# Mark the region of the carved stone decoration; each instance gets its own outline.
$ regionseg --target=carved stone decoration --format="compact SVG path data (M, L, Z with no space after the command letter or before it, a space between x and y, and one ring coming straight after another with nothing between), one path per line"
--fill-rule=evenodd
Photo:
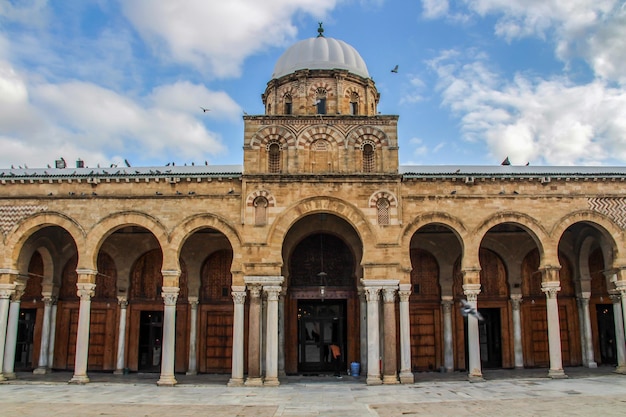
M557 281L553 281L549 282L543 282L542 285L542 291L547 295L545 296L549 299L554 299L557 297L557 293L561 290L560 283Z
M180 289L177 287L164 287L163 286L161 295L164 301L165 306L175 306L178 298L178 296Z
M77 294L81 301L90 301L93 296L94 296L95 292L96 284L88 283L77 283L76 286L77 290Z

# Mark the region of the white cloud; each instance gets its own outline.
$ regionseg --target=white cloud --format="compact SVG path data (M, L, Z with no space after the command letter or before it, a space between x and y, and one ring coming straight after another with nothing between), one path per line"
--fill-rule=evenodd
M449 10L449 5L447 0L422 0L423 14L424 18L433 19L441 17L447 14Z
M142 36L152 44L153 48L174 61L192 65L205 72L220 77L236 77L240 74L243 61L249 56L271 46L283 45L296 35L296 29L292 22L292 17L299 12L321 17L335 6L336 0L268 0L264 1L252 0L230 0L222 2L199 0L190 0L183 2L156 2L149 0L126 0L121 3L124 13Z
M530 161L554 165L591 164L600 164L611 158L626 162L626 90L610 86L600 80L584 85L574 85L565 78L543 79L533 79L518 74L513 81L502 80L482 62L464 63L459 54L447 52L441 58L431 61L431 66L440 76L438 86L443 98L443 103L455 112L461 119L462 130L466 140L484 142L496 158L510 157L513 163L521 164Z

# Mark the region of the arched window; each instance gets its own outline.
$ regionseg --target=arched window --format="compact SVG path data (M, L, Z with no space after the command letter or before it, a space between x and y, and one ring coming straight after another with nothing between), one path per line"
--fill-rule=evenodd
M326 103L327 93L325 89L323 88L318 88L316 91L315 103L317 110L317 114L326 114Z
M358 113L359 95L355 92L354 91L351 95L350 102L350 114L353 115L358 115Z
M378 225L390 225L389 213L389 209L390 205L389 201L385 198L381 198L376 202L377 210Z
M363 172L367 173L374 172L375 168L375 158L374 145L368 143L363 146L362 151L363 168Z
M280 159L281 154L280 147L278 143L271 143L268 148L268 169L269 173L280 173L281 168Z
M290 94L286 94L284 97L284 114L289 115L291 115L293 110L292 105L292 98Z
M260 226L267 224L267 213L268 201L264 196L260 196L255 198L253 202L254 209L255 213L255 225Z

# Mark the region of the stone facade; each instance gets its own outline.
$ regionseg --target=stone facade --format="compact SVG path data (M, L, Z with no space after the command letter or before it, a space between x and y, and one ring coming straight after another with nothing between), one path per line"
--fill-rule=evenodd
M563 366L610 364L625 370L624 326L626 195L626 169L492 166L411 167L398 165L397 116L377 114L379 95L372 80L343 70L307 69L270 81L263 96L265 115L245 116L243 167L182 167L13 169L0 171L0 319L2 378L13 377L15 366L44 373L54 369L74 370L73 383L87 383L89 370L161 372L160 385L175 385L177 372L231 374L230 385L276 385L285 373L334 372L326 350L330 343L341 344L343 370L358 362L368 384L412 382L414 372L463 370L471 380L482 378L482 368L546 367L551 377L564 377ZM465 298L488 317L484 322L462 316L456 307ZM18 321L28 319L33 331L29 338L16 332ZM16 355L16 344L28 350L28 356Z

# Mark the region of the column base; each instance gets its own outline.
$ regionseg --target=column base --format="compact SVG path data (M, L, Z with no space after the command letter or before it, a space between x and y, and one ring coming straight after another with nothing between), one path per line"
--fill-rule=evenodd
M187 371L186 374L186 375L190 376L197 375L197 371L195 370L191 371Z
M396 375L385 375L384 374L382 383L386 385L389 384L397 384L399 383L398 379Z
M263 385L263 379L260 377L254 377L252 378L247 378L244 384L246 386L258 387L262 387Z
M67 382L70 384L78 384L80 385L89 383L90 381L89 377L86 375L75 375Z
M14 372L10 372L8 373L4 373L1 375L5 378L0 380L13 380L17 378L15 373Z
M271 387L280 385L280 382L278 378L274 377L267 378L266 376L266 378L263 385L265 386L269 386Z
M173 387L177 384L177 380L175 379L174 375L162 375L158 381L156 382L157 386Z
M626 374L626 365L618 365L613 372L615 373L622 374Z
M404 373L400 373L400 383L405 384L413 384L415 381L414 374L411 372L402 372Z
M593 369L597 368L598 366L596 362L591 362L588 364L588 368Z
M382 385L382 381L380 377L381 376L376 376L370 377L369 375L366 379L366 384L369 385Z
M0 373L0 382L6 381L7 379L8 378L4 377L4 375Z
M472 374L468 374L468 381L472 383L481 382L485 382L485 379L484 379L482 374L476 373Z
M232 378L228 381L227 386L230 387L240 387L244 386L244 379L242 378Z
M564 379L569 377L563 372L565 371L561 369L559 370L554 370L550 369L548 373L548 377L555 379Z
M33 370L33 374L38 375L43 375L48 374L50 373L50 369L45 367L39 367Z

